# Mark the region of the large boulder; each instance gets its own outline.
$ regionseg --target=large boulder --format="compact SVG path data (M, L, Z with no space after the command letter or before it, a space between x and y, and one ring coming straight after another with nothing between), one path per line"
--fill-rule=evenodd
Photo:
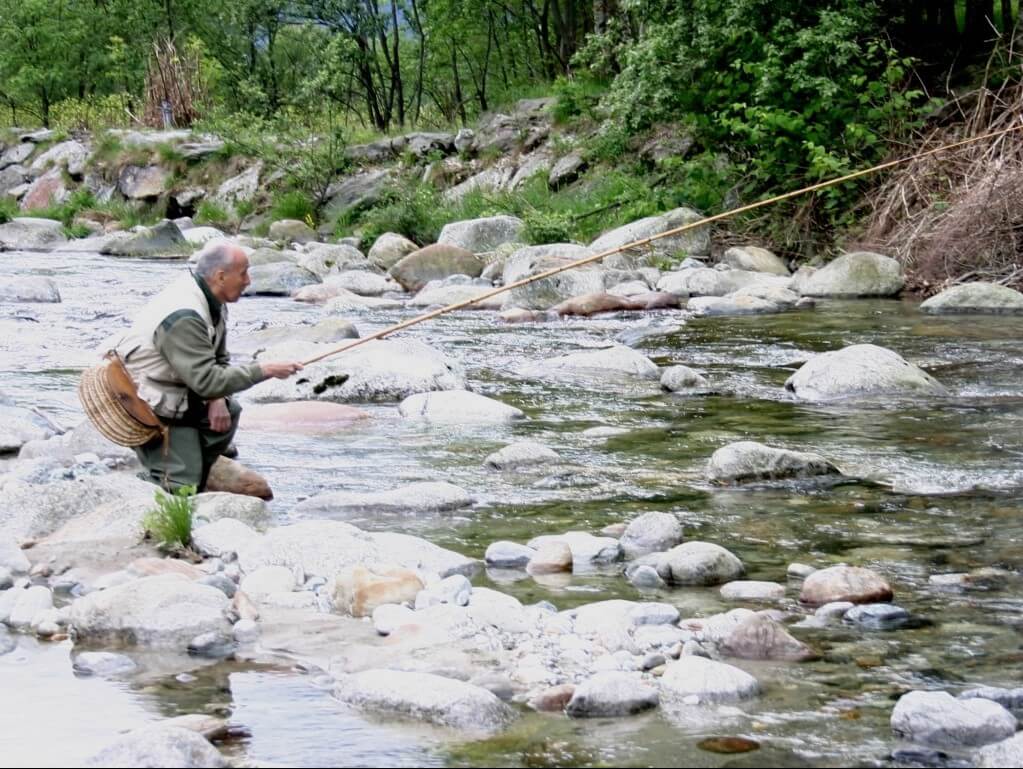
M451 275L462 274L472 277L479 276L485 266L484 262L469 251L456 245L437 243L414 252L403 258L389 269L389 273L408 291L418 291L431 280L446 278Z
M358 708L406 716L413 719L456 729L463 734L479 736L496 733L505 727L513 718L513 712L492 693L484 688L450 678L424 673L376 669L340 677L335 688L335 696L343 702Z
M297 264L287 261L266 264L260 264L252 266L249 271L251 283L245 290L245 295L262 295L289 296L303 287L320 283L319 278L313 273Z
M575 296L604 292L604 271L597 266L591 264L568 270L509 291L504 306L538 310L546 310ZM502 281L505 286L591 256L595 253L587 248L573 244L550 244L522 248L512 253L504 263Z
M351 270L375 270L376 268L360 250L351 245L342 243L337 244L311 243L306 246L305 253L298 258L299 265L309 270L322 278L330 274Z
M32 142L24 141L13 144L0 154L0 168L5 168L9 166L21 164L31 156L35 149L35 145Z
M19 217L0 225L0 250L45 251L53 250L67 241L61 222L55 220L27 217Z
M293 509L294 514L307 516L329 514L332 518L363 514L425 513L447 512L467 507L472 504L472 497L463 489L448 482L419 482L393 489L373 492L341 491L321 493L299 503Z
M414 394L403 400L399 406L399 412L403 418L438 423L454 424L471 423L504 423L524 418L524 414L521 410L485 396L463 390L449 390L451 391L431 392Z
M399 401L413 394L438 390L465 390L466 383L460 366L424 343L409 339L374 341L308 366L298 375L287 380L268 380L249 390L246 396L255 402L264 403L304 400L322 400L340 402L364 402Z
M39 276L27 276L10 278L0 277L0 302L60 303L61 299L57 285L52 279Z
M269 238L274 241L290 243L305 243L317 240L317 233L307 224L303 221L291 219L282 219L271 224L269 231Z
M1013 766L1023 766L1023 733L1017 733L1016 735L1007 739L986 745L977 752L977 766L987 769L998 769Z
M230 341L230 348L235 353L256 354L273 346L295 342L308 342L318 344L333 344L346 339L359 338L358 329L349 321L335 317L327 317L312 325L304 326L285 325L263 328L244 335L233 337Z
M597 350L573 353L527 365L521 370L524 375L532 378L545 379L558 374L598 373L603 376L612 373L623 374L649 380L659 380L660 374L658 367L648 357L626 346L616 344L611 347Z
M779 623L767 616L756 613L737 626L721 645L721 651L727 655L743 659L766 660L779 660L797 662L816 659L820 656L807 645L795 638Z
M760 690L757 680L744 671L731 665L697 656L687 656L668 664L661 679L661 697L670 701L700 704L710 704L734 702L756 697Z
M103 245L101 253L114 256L145 258L184 258L191 254L192 247L178 227L171 221L165 220L155 226L143 228L129 236L108 241Z
M658 691L647 684L638 674L615 671L609 671L596 674L578 685L575 690L565 709L568 715L576 718L587 717L603 718L630 715L656 707L659 701Z
M1007 739L1014 735L1018 724L1017 719L999 703L979 698L959 700L947 692L933 691L912 691L900 698L892 711L891 726L895 734L915 742L941 747L979 746Z
M433 287L427 286L409 301L409 306L420 307L429 307L437 305L449 306L479 299L480 301L469 304L460 309L467 310L499 310L503 305L504 297L496 296L480 299L485 295L494 291L493 286L460 284Z
M740 578L746 572L743 564L733 553L722 547L713 543L698 541L690 541L676 546L664 553L658 554L656 561L658 574L667 582L678 585L700 585L705 586L721 584Z
M85 453L94 454L103 460L112 460L118 464L131 464L137 459L133 449L115 444L100 433L87 418L65 433L40 441L35 440L25 444L19 453L20 459L46 458L68 465L74 464L76 456ZM51 427L51 434L56 431Z
M416 251L420 248L417 244L400 234L388 232L380 235L371 247L367 255L370 262L383 270L388 270L403 258Z
M211 632L226 637L230 637L231 625L226 615L229 605L228 597L217 588L195 582L176 573L142 578L114 587L92 593L72 603L69 623L77 642L122 643L176 648L183 651L195 636Z
M213 201L233 207L237 203L251 201L256 195L259 189L259 179L263 165L260 161L237 175L224 181L217 189L213 196Z
M944 386L928 374L891 350L871 344L860 344L814 356L785 382L785 388L801 399L821 401L845 398L891 397L919 395L942 396L949 394Z
M722 257L721 261L736 269L774 274L783 276L787 276L791 273L785 263L769 250L755 246L744 246L742 247L733 247L726 250Z
M6 167L0 167L0 196L7 196L11 190L21 187L29 177L29 173L27 169L20 165L13 165Z
M113 473L105 475L80 477L74 480L64 480L39 485L16 481L7 481L2 487L4 502L0 507L0 526L7 533L16 537L39 538L55 532L65 524L108 505L115 506L109 513L115 516L119 510L121 518L131 518L130 511L137 511L139 519L145 509L152 506L154 486L131 476Z
M73 177L81 177L84 172L89 155L89 151L86 146L75 140L69 140L55 145L39 155L33 161L30 168L33 172L39 174L51 168L64 168Z
M977 314L1023 314L1023 294L1008 287L986 282L973 282L954 286L924 301L920 306L921 311L934 314L972 313Z
M452 222L444 226L438 238L438 243L456 246L475 254L492 251L502 244L518 242L524 229L523 220L513 216L501 215L476 219Z
M340 217L371 206L380 200L391 181L391 172L386 169L362 172L346 178L330 186L326 193L328 200L324 208L323 220L332 231L334 222Z
M124 197L135 200L155 199L167 191L171 176L168 170L158 165L144 166L127 165L122 167L118 175L117 188Z
M901 265L895 259L871 252L854 252L837 258L816 272L800 285L800 293L805 296L818 297L887 297L897 295L903 288L905 280Z
M31 441L43 441L54 436L59 431L56 425L43 415L31 409L0 403L0 455L13 453L18 451L27 443ZM4 284L0 281L0 302L4 299Z
M296 522L288 526L272 528L265 535L238 549L239 562L243 572L249 573L263 566L272 565L286 566L298 574L331 578L348 568L360 564L374 570L388 569L395 566L432 572L444 577L457 573L471 575L477 567L476 561L411 535L392 533L370 533L342 521L313 520Z
M661 276L656 285L657 289L681 296L712 296L721 297L756 286L780 288L788 288L791 279L782 276L739 269L726 269L722 270L702 267L692 267L674 272L668 272Z
M296 402L250 405L242 413L241 422L243 429L252 428L263 431L274 432L284 432L315 435L324 434L336 434L351 429L353 422L368 419L370 415L362 409L340 404L318 401L296 401Z
M119 767L178 767L182 769L196 769L210 767L227 767L232 766L205 737L192 729L158 723L135 730L117 739L89 758L81 765L89 769L115 769Z
M720 484L738 483L829 475L840 475L838 468L819 454L798 452L772 447L754 441L744 441L730 444L715 451L709 461L707 470L711 481Z
M605 258L604 263L606 267L632 269L643 266L658 266L654 263L665 259L677 264L687 257L708 255L710 250L710 226L702 226L693 228L678 234L657 239L631 252L618 253ZM680 207L661 215L644 218L605 233L590 244L590 250L596 254L652 237L661 233L700 221L705 217L690 208Z
M63 173L60 169L52 169L36 179L29 185L21 199L20 206L23 211L30 211L47 207L64 202L70 196L70 191L65 181Z
M631 521L619 541L627 558L632 558L649 553L665 551L683 542L683 530L680 522L674 514L661 512L648 512Z
M264 500L273 500L273 492L266 478L259 473L234 460L224 456L220 456L216 460L210 470L206 488L212 492L226 492L243 495L257 497Z
M876 573L868 569L840 565L815 571L804 580L799 601L814 606L840 601L862 604L890 601L893 596L892 588L886 580Z

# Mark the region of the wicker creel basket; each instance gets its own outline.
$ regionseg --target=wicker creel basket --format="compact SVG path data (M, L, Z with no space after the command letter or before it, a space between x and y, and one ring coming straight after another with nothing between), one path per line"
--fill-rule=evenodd
M118 445L129 447L138 446L165 435L166 429L150 406L138 396L136 386L117 352L110 351L101 363L83 371L78 390L79 397L88 418L101 434Z

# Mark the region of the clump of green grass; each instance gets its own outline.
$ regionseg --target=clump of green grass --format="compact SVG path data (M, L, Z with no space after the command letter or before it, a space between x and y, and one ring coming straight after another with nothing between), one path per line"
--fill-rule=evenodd
M169 494L158 489L154 495L156 507L147 512L143 520L147 534L155 540L159 549L169 553L177 553L188 550L191 546L196 487L192 486L184 486Z

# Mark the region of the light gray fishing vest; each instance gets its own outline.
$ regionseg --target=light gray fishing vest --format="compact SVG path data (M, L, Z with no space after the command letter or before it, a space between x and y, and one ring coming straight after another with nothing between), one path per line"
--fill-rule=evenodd
M167 317L179 310L193 310L203 319L208 331L211 345L217 349L226 331L227 308L222 306L218 325L213 323L207 299L193 274L189 273L182 276L153 298L142 310L129 331L115 346L136 383L139 396L149 404L160 417L174 419L182 418L188 406L188 391L185 383L155 346L154 341L156 330Z

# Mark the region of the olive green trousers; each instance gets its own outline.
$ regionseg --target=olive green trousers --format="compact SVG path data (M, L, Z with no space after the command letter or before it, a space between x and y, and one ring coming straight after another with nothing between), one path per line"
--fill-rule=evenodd
M205 490L210 470L216 459L227 450L233 439L239 423L241 408L233 398L227 398L227 404L231 419L230 428L225 432L214 432L204 414L197 420L186 419L169 423L169 440L166 446L162 437L135 448L136 454L144 468L144 477L171 493L184 486L194 486L199 493Z

